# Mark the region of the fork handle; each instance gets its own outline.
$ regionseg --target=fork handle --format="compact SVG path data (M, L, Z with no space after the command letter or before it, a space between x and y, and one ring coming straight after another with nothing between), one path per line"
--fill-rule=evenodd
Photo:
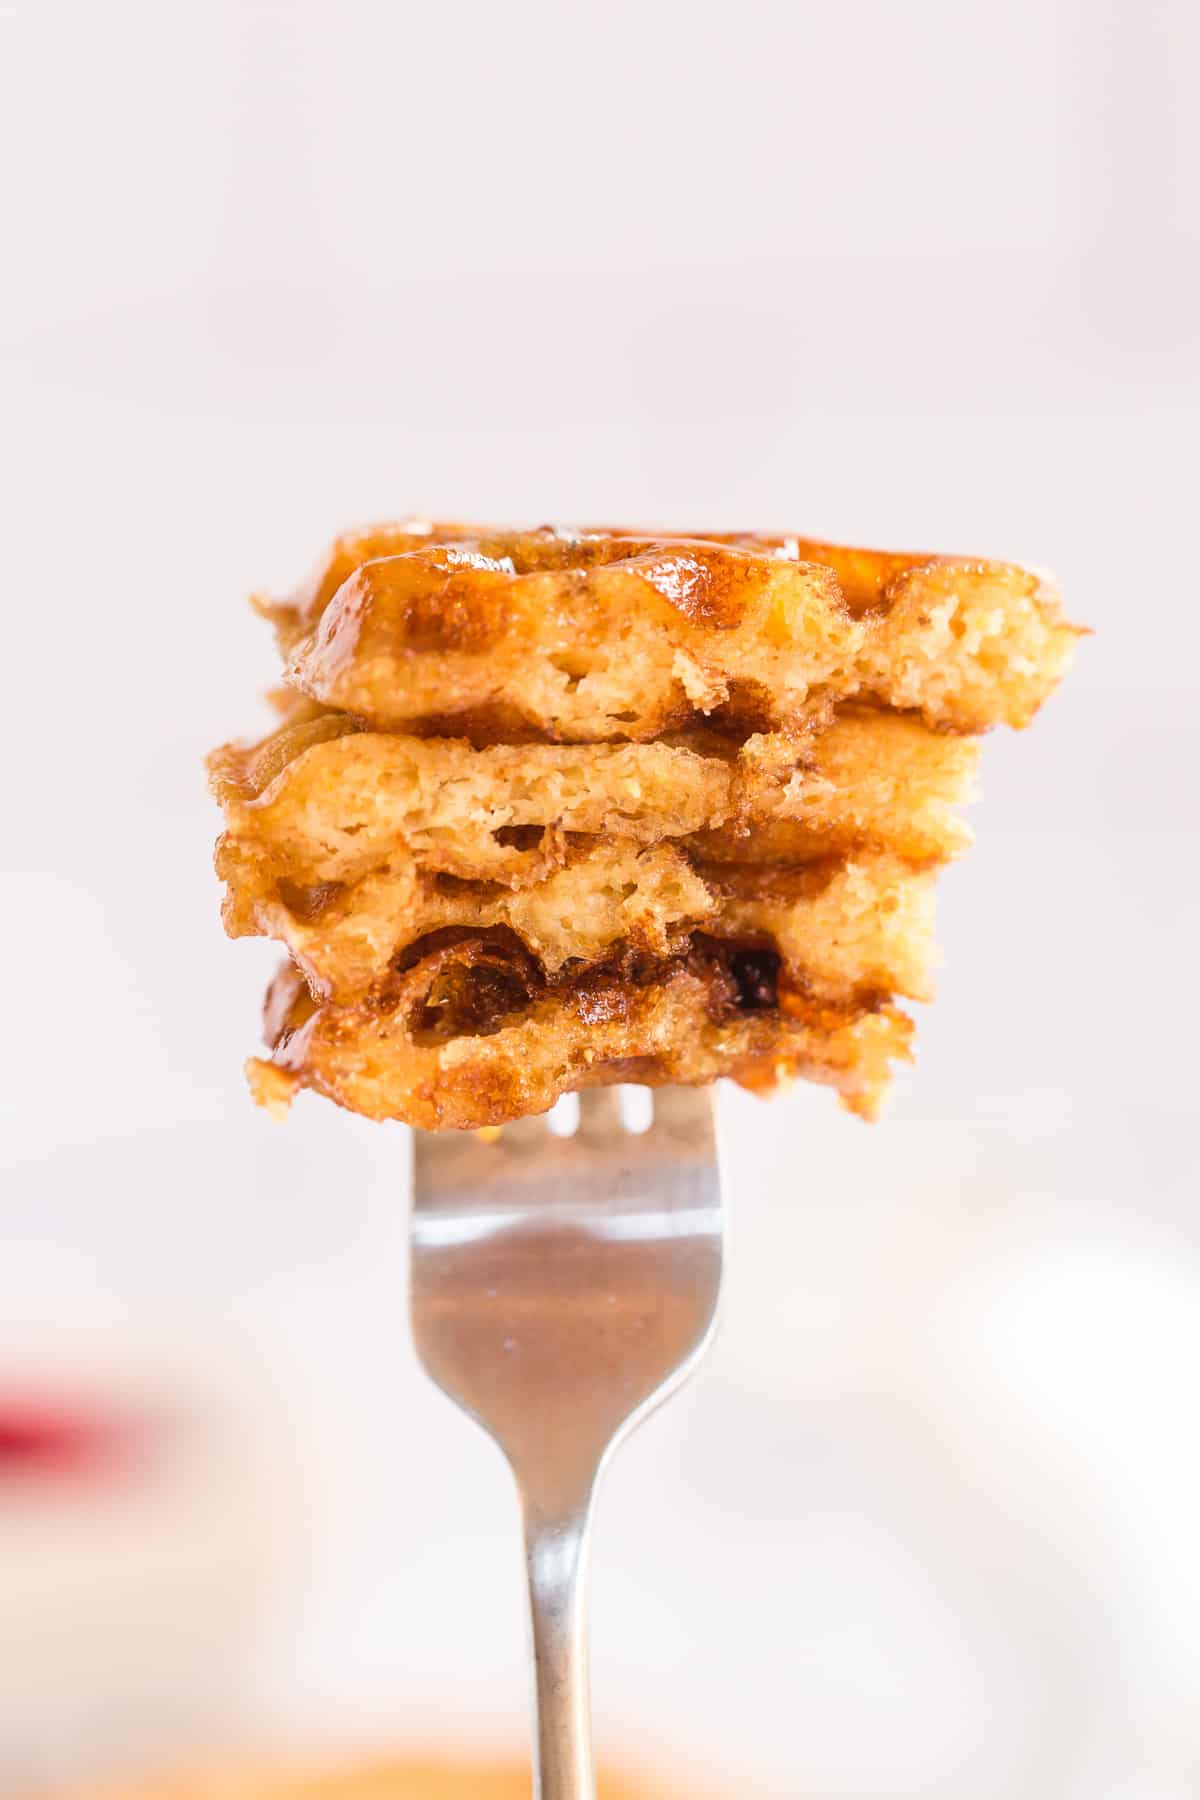
M547 1520L525 1515L525 1546L533 1640L536 1732L535 1800L596 1800L591 1749L586 1630L586 1589L590 1512L586 1505L565 1519Z

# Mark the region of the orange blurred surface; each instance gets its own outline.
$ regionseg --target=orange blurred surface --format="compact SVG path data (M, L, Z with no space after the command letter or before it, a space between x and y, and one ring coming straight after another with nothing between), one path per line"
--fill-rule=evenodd
M430 1757L381 1761L354 1768L329 1766L319 1769L281 1766L199 1771L187 1776L140 1784L127 1782L98 1789L64 1791L58 1800L528 1800L532 1782L528 1767L521 1762L447 1761ZM602 1771L598 1779L598 1800L682 1800L682 1789L651 1785L611 1771Z

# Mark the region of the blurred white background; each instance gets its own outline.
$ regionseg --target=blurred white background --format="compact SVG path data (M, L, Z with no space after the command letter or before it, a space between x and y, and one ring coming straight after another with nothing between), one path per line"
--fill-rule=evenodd
M264 1592L253 1608L230 1603L221 1681L194 1681L195 1634L169 1706L134 1683L116 1734L128 1754L198 1738L519 1738L524 1729L522 1600L513 1503L496 1453L417 1376L404 1324L406 1138L306 1101L283 1129L252 1110L241 1079L271 950L221 938L202 752L259 722L273 653L243 594L297 579L335 528L412 509L474 518L793 528L850 541L1006 554L1055 568L1074 617L1096 628L1069 683L1028 736L990 742L975 853L944 880L942 989L884 1124L864 1129L821 1092L725 1101L738 1246L724 1337L699 1380L617 1462L601 1513L595 1592L595 1702L604 1745L721 1776L746 1800L1193 1800L1200 1788L1200 1266L1194 1068L1198 611L1194 539L1200 347L1200 14L1190 0L858 0L841 6L493 3L19 0L1 8L0 490L5 502L3 1199L0 1203L0 1393L45 1371L193 1399L205 1419L205 1483L176 1508L194 1589L254 1558ZM59 1726L31 1728L19 1651L5 1662L0 1772L112 1752L114 1737L64 1679ZM0 1481L0 1567L66 1578ZM165 1668L187 1621L170 1596L140 1630ZM115 1631L83 1576L72 1632Z

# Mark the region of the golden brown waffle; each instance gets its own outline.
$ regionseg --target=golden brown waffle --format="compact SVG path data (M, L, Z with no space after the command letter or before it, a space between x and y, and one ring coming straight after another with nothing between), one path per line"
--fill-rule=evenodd
M364 1003L344 1007L315 1001L296 966L285 963L268 992L264 1015L271 1060L253 1059L247 1067L255 1097L271 1111L285 1110L298 1087L308 1087L371 1119L403 1119L425 1129L491 1126L546 1109L565 1092L616 1082L699 1085L726 1076L760 1092L799 1076L835 1087L850 1110L872 1118L887 1083L889 1059L908 1058L912 1022L877 995L834 1002L785 985L773 956L696 937L688 954L645 966L618 964L550 982L509 938L477 934L425 942L418 962L391 975Z
M830 858L792 868L693 862L682 849L666 842L646 848L603 840L568 844L566 858L538 882L519 888L419 872L410 862L379 869L349 887L279 888L251 900L257 881L225 863L242 890L241 910L231 906L226 916L232 933L273 936L287 947L315 995L345 1004L365 998L396 964L432 935L448 930L504 932L553 979L635 954L642 962L683 953L696 931L778 950L786 973L822 994L889 991L915 999L929 998L934 875L884 853L846 861Z
M265 858L273 877L304 883L353 881L394 858L398 844L428 870L520 886L544 872L547 833L592 834L643 844L704 834L705 853L727 860L754 860L764 829L777 825L789 840L788 863L868 847L893 851L915 862L944 860L969 845L970 834L956 809L971 797L979 752L973 739L933 732L911 717L848 707L817 735L754 735L739 745L697 734L654 745L498 746L478 751L462 739L423 740L365 729L353 717L330 712L285 725L256 745L228 745L209 758L214 788L225 810L228 840Z
M702 717L741 732L796 726L837 702L860 697L919 712L932 724L967 731L1027 723L1065 669L1076 633L1062 620L1056 597L1039 577L1004 563L844 552L788 538L726 537L723 541L553 531L498 533L431 542L400 525L338 541L325 568L296 603L267 604L287 649L289 681L314 699L392 729L463 733L481 741L547 737L563 741L646 740ZM822 552L827 560L801 561L803 550Z
M493 1124L547 1106L569 1089L616 1080L703 1082L724 1074L758 1089L795 1074L832 1084L855 1112L874 1114L893 1058L907 1056L911 1027L890 1001L930 996L934 872L970 840L957 809L972 791L978 732L997 721L1023 725L1060 676L1075 637L1042 580L1008 565L857 551L790 537L492 531L409 522L341 538L306 587L289 601L257 603L273 619L288 666L281 725L260 743L216 751L209 766L228 826L216 853L230 935L273 935L292 956L267 1000L270 1059L250 1065L256 1096L278 1110L304 1085L359 1111L433 1127Z

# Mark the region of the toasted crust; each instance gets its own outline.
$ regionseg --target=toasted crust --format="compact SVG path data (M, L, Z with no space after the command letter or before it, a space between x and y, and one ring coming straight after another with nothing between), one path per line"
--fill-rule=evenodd
M252 1059L246 1068L253 1092L276 1111L284 1098L281 1076L296 1090L307 1087L373 1119L399 1119L426 1129L485 1127L547 1110L565 1091L622 1081L698 1085L725 1075L760 1092L799 1076L835 1087L848 1109L872 1118L889 1079L891 1061L908 1058L912 1023L890 1004L832 1003L775 984L751 1012L740 1008L741 965L705 950L637 972L604 970L550 985L505 946L476 935L434 948L359 1006L316 1004L295 965L285 964L268 993L264 1017L271 1060Z
M317 700L393 729L459 731L479 741L549 738L565 741L645 740L703 717L736 732L797 727L833 701L861 697L920 713L938 727L976 733L1000 722L1024 726L1062 675L1077 634L1061 617L1056 596L1040 577L1002 563L857 551L797 538L745 535L706 540L554 531L477 535L409 524L339 538L323 569L296 601L263 605L276 622L293 686Z

